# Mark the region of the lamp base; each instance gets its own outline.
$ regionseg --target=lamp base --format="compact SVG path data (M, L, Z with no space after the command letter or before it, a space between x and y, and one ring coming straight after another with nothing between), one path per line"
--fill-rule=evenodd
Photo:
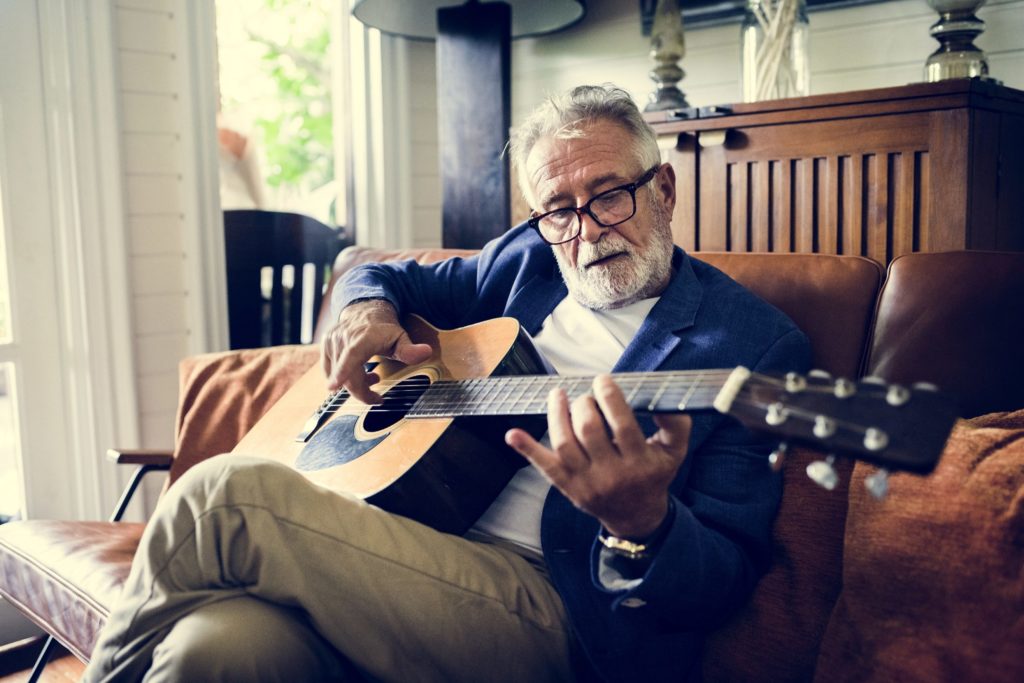
M986 0L932 0L928 3L939 12L939 19L930 29L930 35L940 42L940 46L927 60L925 66L925 81L930 82L963 78L979 78L991 80L988 74L988 65L985 53L974 45L973 41L985 30L985 23L974 14L984 4Z

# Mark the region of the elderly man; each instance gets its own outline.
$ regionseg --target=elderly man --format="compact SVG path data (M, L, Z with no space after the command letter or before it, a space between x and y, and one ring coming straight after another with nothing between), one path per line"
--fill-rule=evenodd
M431 348L412 342L399 322L402 314L416 312L440 327L451 328L503 315L517 318L556 373L596 374L592 392L571 402L557 389L548 398L548 434L540 441L515 428L504 439L528 461L465 536L451 536L314 485L288 467L238 456L218 457L194 468L168 493L147 530L121 600L101 638L86 680L322 680L335 678L407 681L677 680L698 677L701 636L744 602L769 559L770 529L780 496L780 481L764 463L767 446L730 418L708 413L637 420L608 371L745 367L772 372L806 369L808 341L792 322L718 271L673 247L669 222L676 199L673 168L661 162L653 133L625 92L611 87L581 87L542 104L514 133L510 151L533 216L472 256L422 267L412 262L366 266L352 272L334 296L339 320L323 342L323 363L330 388L346 387L366 403L380 401L363 364L376 353L410 364L425 360Z

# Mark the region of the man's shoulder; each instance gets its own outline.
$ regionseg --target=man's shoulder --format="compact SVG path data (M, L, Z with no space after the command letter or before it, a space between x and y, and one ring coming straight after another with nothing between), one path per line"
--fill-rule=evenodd
M524 221L484 245L480 254L481 265L486 273L511 270L516 271L528 268L550 269L555 264L551 247L540 238L536 231Z

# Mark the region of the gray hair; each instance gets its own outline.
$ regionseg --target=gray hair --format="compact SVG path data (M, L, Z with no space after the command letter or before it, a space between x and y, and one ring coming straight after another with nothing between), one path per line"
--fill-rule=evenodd
M529 186L524 164L534 145L542 138L570 139L582 137L584 127L597 121L608 121L622 126L634 140L633 153L644 170L661 163L655 132L644 119L637 106L626 91L611 84L579 86L564 94L550 96L534 109L524 121L512 131L509 147L510 159L518 178L520 189L526 199Z

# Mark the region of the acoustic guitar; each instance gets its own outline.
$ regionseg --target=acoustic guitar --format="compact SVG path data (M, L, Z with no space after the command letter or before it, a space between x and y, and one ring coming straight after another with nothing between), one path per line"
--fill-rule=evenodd
M453 330L439 330L417 316L408 316L403 323L414 342L430 344L435 354L425 362L411 366L376 357L370 365L381 379L374 389L385 398L382 404L366 405L343 389L322 400L325 380L318 365L310 369L255 425L232 452L269 458L294 467L322 486L361 497L376 505L450 533L462 533L471 526L526 461L504 443L504 432L519 425L539 439L546 429L547 395L552 388L563 387L571 400L591 390L592 377L545 375L538 353L515 319L501 318ZM889 468L923 474L933 470L956 416L954 403L934 390L800 375L770 376L734 369L621 373L613 376L637 414L713 410L733 416L749 428Z

